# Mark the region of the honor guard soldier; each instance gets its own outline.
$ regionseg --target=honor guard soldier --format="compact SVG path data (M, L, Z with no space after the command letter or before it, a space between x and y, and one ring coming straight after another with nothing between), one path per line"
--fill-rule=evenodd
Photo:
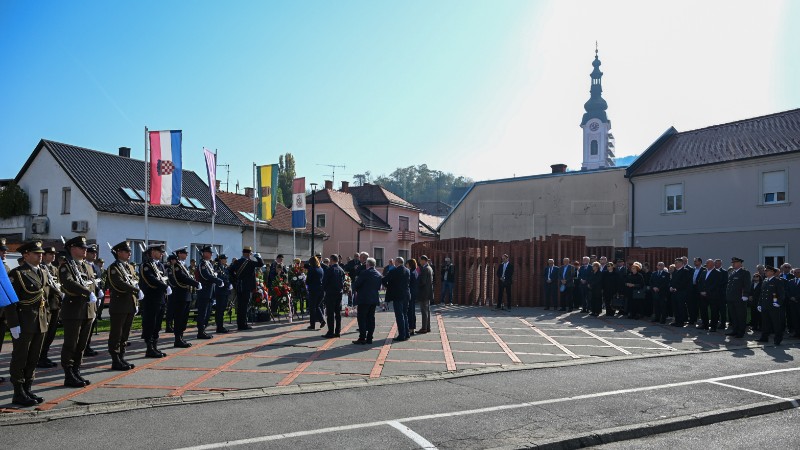
M62 302L61 315L64 328L64 340L61 356L61 363L65 373L64 385L68 387L83 387L91 383L81 376L80 369L96 312L97 298L95 292L95 275L91 267L85 260L88 245L84 236L77 236L65 242L67 253L66 261L59 266L59 280L62 291L65 295Z
M172 287L172 292L169 297L169 301L173 312L174 347L179 348L187 348L192 345L183 339L183 335L187 327L188 317L190 310L191 297L192 289L201 289L201 285L193 278L184 264L188 255L186 248L182 248L175 251L168 262L169 266L167 271L169 283Z
M50 318L47 332L46 332L37 368L49 368L56 367L57 363L49 359L48 355L50 347L55 337L58 326L61 303L63 295L60 284L58 281L58 270L57 266L53 264L57 253L55 247L44 247L44 252L41 267L47 274L50 280L49 287L46 291L46 295L50 314Z
M31 387L48 324L49 314L45 291L50 282L48 273L39 266L44 252L41 241L32 241L24 244L18 248L24 259L23 264L12 270L9 276L19 301L5 308L7 323L12 332L13 342L13 350L10 371L11 378L14 388L12 403L21 406L31 406L44 402L42 398L31 392Z
M747 310L747 303L749 299L751 287L751 273L742 267L743 259L733 256L732 261L733 270L728 274L725 292L725 298L727 305L728 315L732 326L732 330L725 334L739 338L743 338L746 332Z
M757 342L768 342L770 334L774 334L774 343L777 347L782 342L784 330L786 322L785 315L785 291L784 280L777 276L778 272L773 266L766 266L765 270L767 278L763 281L760 302L758 308L762 315L762 333Z
M85 262L91 266L94 276L95 295L97 299L96 312L95 318L92 324L92 329L96 331L97 321L101 319L103 306L104 294L101 278L102 276L101 270L97 262L97 258L98 252L96 244L90 244L87 249ZM92 333L90 333L84 353L84 356L92 357L98 355L98 352L91 347Z
M252 254L252 248L247 246L242 249L242 257L233 262L230 268L231 279L235 279L237 300L237 326L238 330L247 330L253 328L247 324L247 313L251 297L256 285L255 271L264 266L264 262L258 253Z
M157 343L163 316L166 297L172 293L161 260L165 249L163 244L151 244L146 250L140 270L140 279L139 284L144 296L140 303L142 310L142 337L145 341L147 346L146 357L151 358L161 358L167 355L157 349Z
M225 288L215 289L215 312L216 332L224 334L230 331L224 327L224 315L229 303L230 292L233 288L230 278L229 271L229 267L227 263L227 256L224 254L220 254L217 259L214 267L218 277L223 281Z
M127 362L124 357L134 316L138 311L138 302L143 299L143 294L139 287L139 282L134 265L129 262L132 250L128 242L121 242L111 248L111 253L115 256L115 260L108 268L107 278L110 295L109 311L111 324L108 342L108 346L112 361L112 370L128 371L136 366Z
M211 305L214 298L215 290L223 290L225 287L225 283L218 275L211 261L213 250L211 246L204 246L201 250L202 258L198 266L198 275L199 281L203 287L198 293L196 307L197 305L197 339L209 339L212 337L205 332L209 320Z

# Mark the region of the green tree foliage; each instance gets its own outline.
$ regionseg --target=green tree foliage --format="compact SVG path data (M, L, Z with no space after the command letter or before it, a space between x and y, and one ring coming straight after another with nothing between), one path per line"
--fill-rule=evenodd
M279 168L277 198L284 206L291 208L292 202L293 186L293 181L296 177L295 162L294 156L290 153L287 153L279 157Z
M30 211L30 201L26 192L15 183L11 182L8 186L0 189L0 218L6 218L26 214Z
M453 205L460 199L464 188L472 184L473 180L467 177L459 176L436 170L429 169L427 164L416 166L411 166L404 168L399 168L387 176L383 175L375 178L374 183L380 185L411 202L432 202L439 201Z

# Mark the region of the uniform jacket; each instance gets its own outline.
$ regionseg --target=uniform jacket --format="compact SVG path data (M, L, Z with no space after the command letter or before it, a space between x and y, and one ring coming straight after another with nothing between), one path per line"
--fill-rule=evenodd
M505 279L504 283L507 285L511 285L513 282L514 267L510 260L507 264L505 271L505 274L503 274L503 268L504 264L501 262L498 266L498 270L497 268L496 274L498 278L504 277Z
M752 278L750 272L743 268L741 268L728 274L727 278L727 282L725 290L725 299L730 302L742 301L742 297L748 297L750 294L750 290Z
M380 273L376 269L371 267L365 270L361 273L353 284L353 290L357 292L356 301L357 305L378 305L380 302L378 292L382 283L382 278Z
M423 265L420 270L419 278L418 298L423 301L429 301L433 299L433 271L430 265Z
M45 290L49 309L53 311L60 309L62 292L61 291L60 284L58 280L58 269L52 264L41 264L40 267L46 270L50 278L48 285Z
M61 285L61 289L65 296L62 302L61 311L61 318L64 320L77 320L94 319L96 316L96 302L90 302L90 294L94 293L96 288L95 281L95 275L90 265L85 261L78 262L67 256L67 260L59 266L59 280Z
M231 283L229 272L229 266L216 263L214 267L218 278L223 282L225 286L221 289L215 287L215 296L218 298L227 298L229 290L228 288ZM205 286L202 288L205 289Z
M110 314L135 314L138 303L138 295L140 291L138 277L134 266L127 262L116 260L111 264L107 270L107 275L108 287L110 294L110 299L109 310Z
M763 309L770 308L774 308L777 302L778 307L784 307L785 303L785 280L778 277L774 277L762 282L762 289L760 303Z
M384 278L384 282L387 287L386 296L386 301L410 301L410 270L403 266L393 268Z
M38 267L33 267L25 263L9 272L10 280L19 301L5 308L6 317L5 319L9 328L20 326L22 333L46 333L50 315L45 291L48 281L48 275L46 271Z
M256 280L255 276L256 270L264 266L264 263L261 257L254 255L255 261L248 258L241 258L234 261L229 268L229 272L232 279L235 279L236 287L237 291L249 293L253 291L256 287Z
M163 302L169 285L169 281L165 273L164 268L161 262L151 259L147 259L140 267L139 287L143 292L146 301L159 301Z
M169 277L169 281L173 291L170 297L174 299L190 302L192 289L201 286L191 275L186 267L179 261L176 261L171 265L171 269L167 271ZM209 291L211 290L209 285Z
M214 293L215 289L220 289L220 284L226 284L220 277L211 261L203 259L198 264L198 277L199 284L202 284L202 289L197 292L198 297L210 299ZM221 289L227 289L227 286L223 286Z

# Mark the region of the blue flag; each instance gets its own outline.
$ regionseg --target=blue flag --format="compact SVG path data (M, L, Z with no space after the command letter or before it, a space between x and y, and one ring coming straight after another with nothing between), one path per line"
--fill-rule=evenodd
M0 268L0 309L11 304L18 302L18 298L12 286L9 278L6 273L5 268Z

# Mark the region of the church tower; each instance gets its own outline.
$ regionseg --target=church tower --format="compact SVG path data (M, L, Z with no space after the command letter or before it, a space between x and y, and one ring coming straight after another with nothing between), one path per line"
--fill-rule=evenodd
M611 124L607 117L606 110L608 106L606 102L602 97L602 73L599 68L601 63L598 57L598 51L596 47L595 58L592 64L594 68L591 75L590 99L584 104L585 112L580 125L583 130L583 157L582 170L590 170L607 167L613 167L615 164L613 160L614 154L614 139L611 133Z

